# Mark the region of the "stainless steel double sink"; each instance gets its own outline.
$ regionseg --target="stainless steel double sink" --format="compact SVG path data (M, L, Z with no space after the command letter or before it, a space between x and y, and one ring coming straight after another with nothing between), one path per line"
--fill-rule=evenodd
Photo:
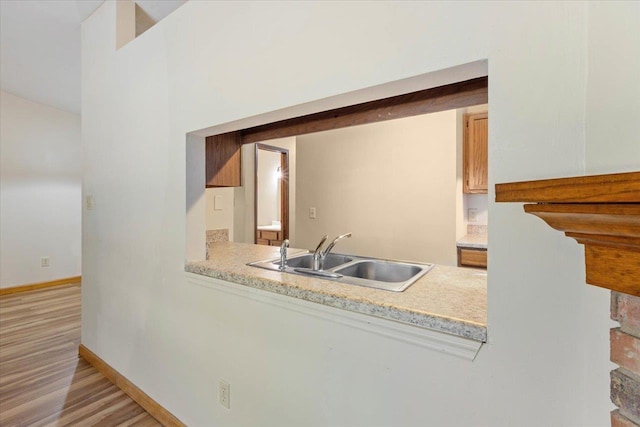
M401 292L427 273L434 266L432 264L396 261L329 253L324 260L324 270L313 270L313 253L294 254L287 258L285 269L281 269L280 258L277 258L249 263L248 265L275 271L308 276L312 276L328 280L349 284L374 288L397 292Z

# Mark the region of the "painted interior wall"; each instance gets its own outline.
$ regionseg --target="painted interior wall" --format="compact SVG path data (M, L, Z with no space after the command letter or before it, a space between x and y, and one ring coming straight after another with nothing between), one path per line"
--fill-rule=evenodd
M216 226L207 220L208 193L206 191L205 160L204 162L206 141L203 136L187 135L185 147L185 159L187 163L198 166L185 169L185 180L190 183L185 192L186 210L185 242L186 250L185 259L203 259L206 255L206 232L202 231ZM234 197L234 233L237 239L236 219L237 215L237 204Z
M19 97L2 91L0 97L0 286L4 288L60 279L81 275L81 194L82 148L80 137L80 116ZM50 267L41 267L41 257L50 257Z
M606 139L597 137L594 127L615 117L621 109L637 112L639 97L620 97L621 105L603 104L594 119L595 96L610 83L611 74L588 72L591 61L610 56L596 46L626 45L628 57L639 57L638 44L621 40L620 34L638 35L633 17L638 5L582 2L286 2L189 2L119 51L115 51L115 3L106 1L83 25L83 138L85 149L85 191L95 196L96 210L84 212L82 342L189 425L348 425L601 426L609 423L608 291L584 285L582 248L522 210L522 206L492 203L494 183L584 174L586 170L628 168L638 140L622 137L636 131L635 120L619 120ZM490 194L489 339L474 362L465 362L274 306L253 303L233 294L218 295L185 283L182 261L185 256L185 200L189 200L187 216L204 222L204 186L184 187L201 160L199 146L185 149L186 133L220 124L232 131L234 121L296 106L295 112L306 112L314 99L329 103L334 96L479 60L488 59L491 126L489 132ZM635 70L620 70L623 59L614 56L606 64L623 86L637 83ZM232 410L217 406L217 383L222 377L232 384ZM605 152L606 165L590 159L595 150ZM341 102L381 90L338 98Z
M297 212L302 212L297 221L296 246L313 250L323 235L328 234L330 239L347 232L353 232L352 238L341 241L335 250L339 252L393 259L456 265L456 211L462 207L456 205L456 184L457 144L456 110L442 112L299 136L297 140ZM308 218L309 207L316 207L316 219Z
M480 225L488 225L488 196L485 194L466 194L464 197L464 203L463 214L465 219L465 223L469 224ZM471 221L468 215L469 209L477 209L476 217L476 221Z
M279 221L280 217L281 203L279 179L277 175L277 170L280 166L280 153L263 150L258 150L258 184L257 199L258 205L257 214L258 218L257 225L271 225L273 221Z
M601 1L590 4L587 24L589 33L588 43L586 123L586 165L588 174L623 172L640 170L640 140L637 129L629 123L637 122L640 115L640 85L637 80L640 73L640 2L616 2L614 8L606 2Z
M223 188L208 188L205 190L206 204L206 230L221 229L228 229L230 242L234 240L234 205L235 191L233 187L227 187Z

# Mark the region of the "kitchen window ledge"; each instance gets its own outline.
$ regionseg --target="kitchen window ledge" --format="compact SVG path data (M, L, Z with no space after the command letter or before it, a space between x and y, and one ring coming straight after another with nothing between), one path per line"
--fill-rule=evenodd
M486 272L470 269L436 265L425 275L403 292L392 292L252 267L246 263L279 257L279 248L267 246L229 242L221 242L210 245L210 259L205 261L188 261L185 266L188 280L194 284L205 285L229 292L244 292L242 295L274 301L291 309L320 316L357 326L361 329L373 328L383 334L396 337L402 336L405 341L429 343L425 346L472 359L487 338L486 317Z
M473 361L482 346L483 342L393 321L374 317L335 308L281 295L213 278L187 272L186 276L187 282L192 285L205 287L214 291L246 298L306 316L311 316L342 325L407 343Z

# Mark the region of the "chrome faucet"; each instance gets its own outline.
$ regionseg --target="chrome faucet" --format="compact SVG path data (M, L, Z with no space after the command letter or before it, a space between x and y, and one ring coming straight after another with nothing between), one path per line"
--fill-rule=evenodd
M338 241L344 238L351 237L352 233L350 231L349 233L343 234L337 237L323 250L321 249L323 245L328 238L328 235L324 235L315 250L313 256L313 270L324 270L324 261L327 256L331 251Z
M286 239L282 242L280 249L280 260L281 258L280 265L280 269L281 271L285 271L286 267L287 255L287 249L289 246L289 241L290 240Z

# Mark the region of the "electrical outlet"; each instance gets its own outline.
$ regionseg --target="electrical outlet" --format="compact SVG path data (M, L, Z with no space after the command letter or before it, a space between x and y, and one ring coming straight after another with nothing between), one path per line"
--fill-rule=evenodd
M310 207L309 210L309 218L312 219L316 219L316 208L314 207Z
M86 209L89 210L93 210L94 208L94 199L92 195L87 195L86 198Z
M223 380L220 380L219 385L219 401L220 405L228 409L230 409L230 384Z
M50 258L48 257L42 257L41 260L41 267L49 267L50 265Z
M478 210L475 208L471 208L469 209L468 210L468 221L471 222L476 222L477 220L477 216Z

